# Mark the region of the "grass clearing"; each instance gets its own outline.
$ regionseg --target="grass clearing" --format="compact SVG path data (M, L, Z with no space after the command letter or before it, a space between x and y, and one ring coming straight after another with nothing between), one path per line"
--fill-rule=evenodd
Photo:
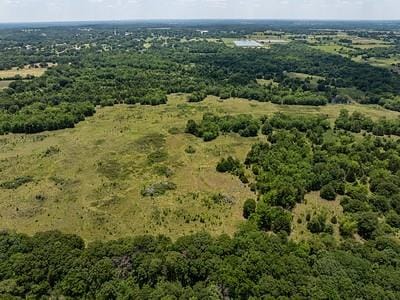
M268 79L257 79L257 83L260 85L268 86L270 85L275 86L279 86L279 83L275 81L272 79L266 80Z
M225 44L226 46L231 47L235 47L235 43L233 43L241 38L222 38L222 40Z
M10 80L0 80L0 90L4 89L8 87L12 81Z
M305 79L309 78L311 83L317 85L319 80L325 80L325 78L321 76L314 75L302 73L290 72L288 72L287 75L290 78L296 78L301 80L305 80Z
M343 208L341 207L339 197L334 201L328 201L321 198L319 192L311 192L305 196L305 201L301 204L297 204L293 211L293 227L291 235L291 238L296 241L311 240L313 235L307 228L307 215L312 218L312 217L317 215L322 214L326 216L327 223L333 225L333 235L336 240L340 240L339 226L338 222L330 222L334 216L338 221L343 214Z
M171 95L167 105L156 106L120 105L112 107L100 108L94 116L78 124L75 128L30 135L15 135L0 136L0 181L11 184L15 189L0 189L0 229L9 229L30 234L40 231L57 229L67 233L77 233L89 241L97 239L113 239L140 234L165 234L174 238L197 231L206 230L214 234L233 234L242 220L242 207L245 200L255 195L233 175L217 173L215 169L220 158L232 155L243 161L254 142L262 138L244 138L234 134L222 135L212 142L206 143L196 137L183 133L188 119L200 120L204 113L269 115L279 111L296 114L327 114L332 121L338 116L340 109L345 108L352 112L356 110L377 118L384 116L397 118L400 114L377 106L347 105L329 105L322 107L298 106L283 106L240 99L219 100L215 97L209 97L201 103L185 103L186 95ZM176 185L176 189L168 188L152 196L142 195L147 187L158 187L165 183ZM229 202L211 201L220 194L227 198ZM18 178L32 178L33 180L17 180L17 186L12 184Z
M48 68L42 68L38 67L36 68L28 67L22 68L24 69L15 68L8 70L0 70L0 79L3 78L3 79L12 78L16 76L20 76L24 78L31 76L39 77L43 75L47 69Z

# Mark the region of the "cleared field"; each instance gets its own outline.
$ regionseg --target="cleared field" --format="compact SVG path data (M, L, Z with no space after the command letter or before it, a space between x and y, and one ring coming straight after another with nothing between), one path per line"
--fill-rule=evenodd
M370 44L366 43L368 44L353 44L353 45L355 48L364 49L382 48L386 48L392 46L389 44Z
M22 69L14 68L10 70L0 70L0 78L11 78L19 75L20 76L24 78L30 75L31 76L39 77L39 76L43 75L47 68L27 68L27 67Z
M332 119L336 118L341 108L346 108L350 111L358 110L374 117L396 117L400 114L375 106L343 105L320 107L282 106L239 99L232 99L222 102L211 96L202 103L190 104L185 102L186 95L171 95L168 104L156 107L123 105L99 109L95 116L79 124L75 128L33 135L9 135L0 137L0 183L16 184L14 189L0 188L0 229L10 229L30 234L40 231L58 229L68 233L77 233L89 241L96 239L112 239L139 234L165 234L173 238L196 231L207 230L215 234L226 233L231 235L242 220L242 202L255 195L234 176L217 173L215 169L217 162L223 157L231 155L244 159L252 144L261 138L243 138L233 134L221 136L214 141L207 143L183 132L188 119L200 120L204 112L210 111L215 113L269 115L279 111L290 113L326 114ZM163 196L143 197L142 191L156 184L167 182L176 183L176 190L167 191ZM229 203L217 203L209 199L219 193L230 199ZM191 155L185 151L191 145L195 150Z
M302 73L290 72L286 74L288 75L287 76L291 78L296 78L301 80L305 80L305 79L309 78L311 83L315 85L319 83L317 82L320 80L325 80L325 78L321 76L314 75Z
M340 240L339 227L338 222L332 223L331 221L334 216L338 221L343 215L343 209L340 204L340 200L339 198L334 201L328 201L320 198L319 192L313 192L306 195L304 203L297 205L293 211L293 227L291 235L291 238L297 241L307 240L311 240L313 236L311 232L307 228L307 215L312 218L317 215L321 214L326 216L327 223L332 225L334 231L333 235L336 240Z
M0 80L0 90L8 87L9 85L12 81L7 80L3 81Z
M269 85L277 86L280 84L272 79L269 80L265 79L257 79L257 83L260 85L268 86Z
M400 64L400 56L396 56L398 57L384 58L372 58L368 59L368 62L372 65L380 67L383 67L390 68L394 65Z
M339 45L335 44L327 44L323 45L313 45L312 47L331 54L335 54L340 55L344 57L348 57L349 56L342 53L340 52L343 51L353 51L353 49Z
M234 42L238 39L236 38L222 38L222 40L225 44L226 46L231 47L235 47L235 43Z

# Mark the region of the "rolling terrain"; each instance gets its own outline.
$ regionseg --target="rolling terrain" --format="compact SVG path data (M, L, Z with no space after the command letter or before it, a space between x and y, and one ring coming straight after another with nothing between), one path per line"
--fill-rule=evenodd
M321 107L299 106L283 106L240 99L231 99L223 101L211 96L201 103L187 103L187 95L169 95L168 104L153 107L133 105L117 105L113 107L98 108L96 114L72 128L30 135L12 134L0 137L0 167L1 183L22 181L21 185L8 189L2 188L0 195L0 228L31 234L41 231L57 229L67 233L76 233L89 241L99 239L112 239L141 234L164 234L173 238L195 232L206 230L214 234L228 233L232 235L244 220L242 216L243 204L246 199L257 196L235 176L218 173L215 168L221 158L231 155L243 161L254 143L266 138L260 135L254 138L245 138L233 133L220 136L216 140L206 143L184 132L187 119L200 120L204 113L211 112L222 115L251 114L256 116L269 115L279 111L291 114L326 115L333 121L343 107L351 111L360 111L376 119L382 117L397 118L400 114L378 106L348 105L330 105ZM293 236L296 240L300 238L301 225L296 222L297 217L304 217L306 211L316 209L302 203L295 211ZM157 196L143 196L145 190L161 183L172 183L177 187ZM219 193L228 201L212 201ZM316 194L305 197L311 199L320 198ZM326 206L322 201L320 207Z

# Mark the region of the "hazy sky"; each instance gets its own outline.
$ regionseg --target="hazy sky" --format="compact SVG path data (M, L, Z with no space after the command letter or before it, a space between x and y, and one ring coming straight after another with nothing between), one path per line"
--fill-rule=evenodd
M0 22L60 21L93 20L123 20L146 19L190 19L213 18L231 18L244 19L248 18L271 19L391 19L400 20L400 0L0 0Z

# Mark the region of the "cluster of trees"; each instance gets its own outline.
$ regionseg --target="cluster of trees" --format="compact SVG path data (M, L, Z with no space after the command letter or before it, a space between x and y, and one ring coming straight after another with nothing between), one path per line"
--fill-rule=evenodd
M217 165L216 170L221 173L230 173L239 177L240 180L246 185L249 181L245 174L244 168L242 163L237 159L233 158L234 157L230 156L227 158L222 158L220 162Z
M197 91L193 93L188 97L188 102L200 102L204 100L207 96L207 93L203 91Z
M380 104L387 109L391 110L398 111L400 112L400 98L398 97L393 97L389 98L383 99L381 103Z
M304 90L301 88L295 86L294 89L284 84L277 86L270 85L264 86L252 82L245 85L233 85L217 86L217 85L206 87L203 90L195 92L188 97L188 102L201 102L209 95L217 96L223 100L230 98L240 98L259 101L262 102L271 102L276 104L289 105L299 105L322 106L327 104L335 95L327 95L313 91Z
M322 115L312 116L293 115L281 113L276 113L269 119L265 119L264 124L270 124L273 128L278 129L284 129L289 130L294 128L302 132L306 132L310 130L314 130L317 131L321 130L325 131L331 128L329 121L327 117Z
M260 229L276 230L285 228L290 232L288 213L298 203L302 202L306 193L319 190L322 198L328 200L335 200L339 194L346 217L340 225L344 236L351 236L357 232L363 237L368 238L395 230L400 225L400 143L395 140L379 138L368 135L359 138L346 131L332 131L327 116L295 116L278 113L270 117L263 117L257 120L263 134L268 135L268 142L256 143L248 154L244 164L251 170L255 177L255 182L250 183L251 188L259 194L257 208L251 214L246 208L244 215L258 224ZM188 122L187 131L200 137L209 136L202 133L214 127L217 132L239 132L245 128L243 121L252 119L244 116L218 117L214 115L206 115L199 126L193 121ZM229 172L240 177L244 183L248 183L243 166L237 159L229 157L221 160L216 167L219 172ZM272 226L274 218L284 221L286 225ZM375 220L367 231L363 227L363 223ZM267 227L259 218L270 220ZM340 116L336 124L340 123L343 116ZM349 127L343 129L352 131Z
M229 115L220 117L215 115L211 113L203 114L203 120L198 124L193 120L189 120L186 127L186 132L201 138L205 141L209 141L213 140L218 137L220 133L227 133L232 132L237 133L244 137L252 137L257 136L260 126L259 120L250 115L245 115L231 116Z
M38 102L31 105L27 106L16 112L14 114L0 110L0 134L12 132L13 133L35 133L66 128L73 128L77 122L83 121L86 117L91 116L95 113L95 108L92 103L88 102L68 103L62 103L58 105L48 105Z
M246 159L245 163L252 171L257 179L251 186L258 192L259 200L257 206L261 204L271 207L279 207L290 210L298 203L303 201L305 193L312 191L320 191L321 197L327 200L335 200L337 195L341 195L341 202L346 218L341 221L341 233L345 236L352 236L355 232L367 239L394 232L399 228L400 208L400 143L396 140L386 139L370 136L356 137L349 133L343 132L324 131L321 139L316 140L297 129L285 129L271 131L268 137L269 143L258 143L253 146ZM258 210L253 213L257 216Z
M263 116L258 119L250 115L240 115L236 116L226 115L221 117L210 113L203 115L202 121L198 124L193 120L188 120L186 128L186 132L201 138L205 141L209 141L218 137L220 133L225 133L234 132L239 134L244 137L252 137L257 136L260 130L265 135L271 135L274 129L284 129L288 130L292 129L296 129L302 132L306 132L308 137L316 141L320 141L324 132L332 127L331 126L327 117L322 115L314 116L309 116L293 115L281 113L276 113L270 118Z
M359 112L355 112L351 114L346 110L341 110L340 114L335 123L337 129L341 129L349 131L358 133L363 130L371 133L378 136L389 135L393 135L400 136L400 118L394 119L387 119L383 118L376 121L373 121L371 117L365 115Z
M245 226L233 238L226 235L215 237L202 233L179 238L174 242L164 236L143 236L107 242L94 242L85 247L84 241L80 237L54 232L39 233L31 237L19 234L4 232L0 234L0 297L8 299L43 298L134 299L247 299L251 298L310 299L325 299L329 298L348 299L356 297L368 299L396 299L400 297L399 276L400 244L389 238L381 237L362 244L349 240L339 245L328 239L321 242L313 241L297 244L288 240L286 234L268 235L250 226ZM266 208L266 217L259 220L264 227L284 226L285 221L276 219L276 209Z

